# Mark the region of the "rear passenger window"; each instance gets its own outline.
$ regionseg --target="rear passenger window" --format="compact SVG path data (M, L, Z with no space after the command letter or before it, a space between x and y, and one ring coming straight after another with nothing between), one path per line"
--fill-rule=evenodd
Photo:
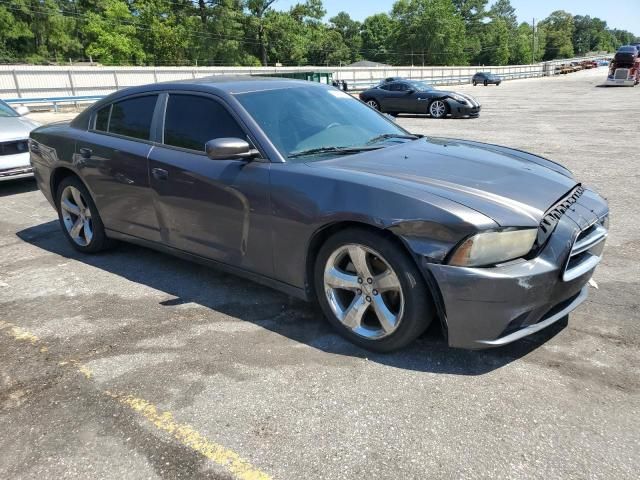
M108 128L109 116L111 108L111 105L107 105L109 106L104 107L98 111L96 115L95 126L95 130L107 132Z
M137 97L119 102L113 103L108 129L110 133L146 140L150 140L150 132L152 120L157 98L157 94L149 96Z
M173 94L169 96L166 112L164 131L164 143L168 145L201 151L205 151L205 145L209 140L228 137L246 139L246 134L227 110L218 102L212 99L201 96L178 94Z

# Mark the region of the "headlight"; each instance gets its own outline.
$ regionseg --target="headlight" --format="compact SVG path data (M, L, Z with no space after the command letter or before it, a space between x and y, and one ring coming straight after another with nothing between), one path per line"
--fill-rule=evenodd
M450 94L449 96L458 102L462 104L467 104L468 102L466 98L458 94L452 93L454 94Z
M512 230L508 231L479 233L465 240L454 252L449 261L450 265L470 267L485 266L507 261L524 256L531 251L537 235L537 229L525 229L523 230Z

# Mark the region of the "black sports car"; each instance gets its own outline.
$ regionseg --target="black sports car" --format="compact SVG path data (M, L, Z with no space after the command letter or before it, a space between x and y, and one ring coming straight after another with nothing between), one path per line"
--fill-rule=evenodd
M478 84L482 84L486 86L490 84L494 84L498 86L502 83L502 79L500 76L493 74L489 72L477 72L472 78L472 82L475 87Z
M394 78L390 81L386 81L375 87L360 93L360 99L376 110L394 115L401 113L422 114L428 114L435 118L443 118L449 115L453 117L479 117L481 106L477 100L469 95L434 89L431 85L418 81Z

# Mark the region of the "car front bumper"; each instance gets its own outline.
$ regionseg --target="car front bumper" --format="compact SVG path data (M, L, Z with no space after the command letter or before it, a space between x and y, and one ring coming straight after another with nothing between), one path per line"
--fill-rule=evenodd
M11 180L33 176L33 169L30 163L29 156L29 152L10 155L0 155L0 181Z
M563 216L540 254L533 259L515 261L491 268L465 268L442 264L426 263L424 266L436 283L450 347L480 349L505 345L545 328L569 314L587 298L589 281L602 255L606 234L605 228L595 244L586 251L578 255L580 239L601 223L608 212L605 201L589 191L585 196L581 210L569 211ZM581 264L569 263L570 255L577 255Z
M451 101L453 102L449 102L451 116L455 118L460 118L469 117L474 118L479 117L481 109L481 105L473 106L469 106L461 104L455 101Z

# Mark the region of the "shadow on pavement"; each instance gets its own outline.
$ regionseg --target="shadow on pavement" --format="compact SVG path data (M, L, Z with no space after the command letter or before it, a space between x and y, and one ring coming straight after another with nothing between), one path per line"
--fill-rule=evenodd
M434 326L421 338L405 349L389 354L379 354L366 351L350 343L335 333L316 306L286 296L280 293L238 277L145 248L123 243L111 251L97 255L85 255L74 250L63 236L57 221L53 221L22 230L16 234L22 240L47 251L91 266L168 294L175 298L160 302L162 306L171 307L189 303L195 303L232 317L253 323L280 335L328 353L361 358L396 368L425 372L461 375L480 375L490 372L525 356L552 338L567 326L565 319L538 333L513 344L492 350L470 351L449 348Z
M22 178L24 179L9 180L5 180L0 182L0 198L7 196L34 191L38 189L37 184L33 178Z

